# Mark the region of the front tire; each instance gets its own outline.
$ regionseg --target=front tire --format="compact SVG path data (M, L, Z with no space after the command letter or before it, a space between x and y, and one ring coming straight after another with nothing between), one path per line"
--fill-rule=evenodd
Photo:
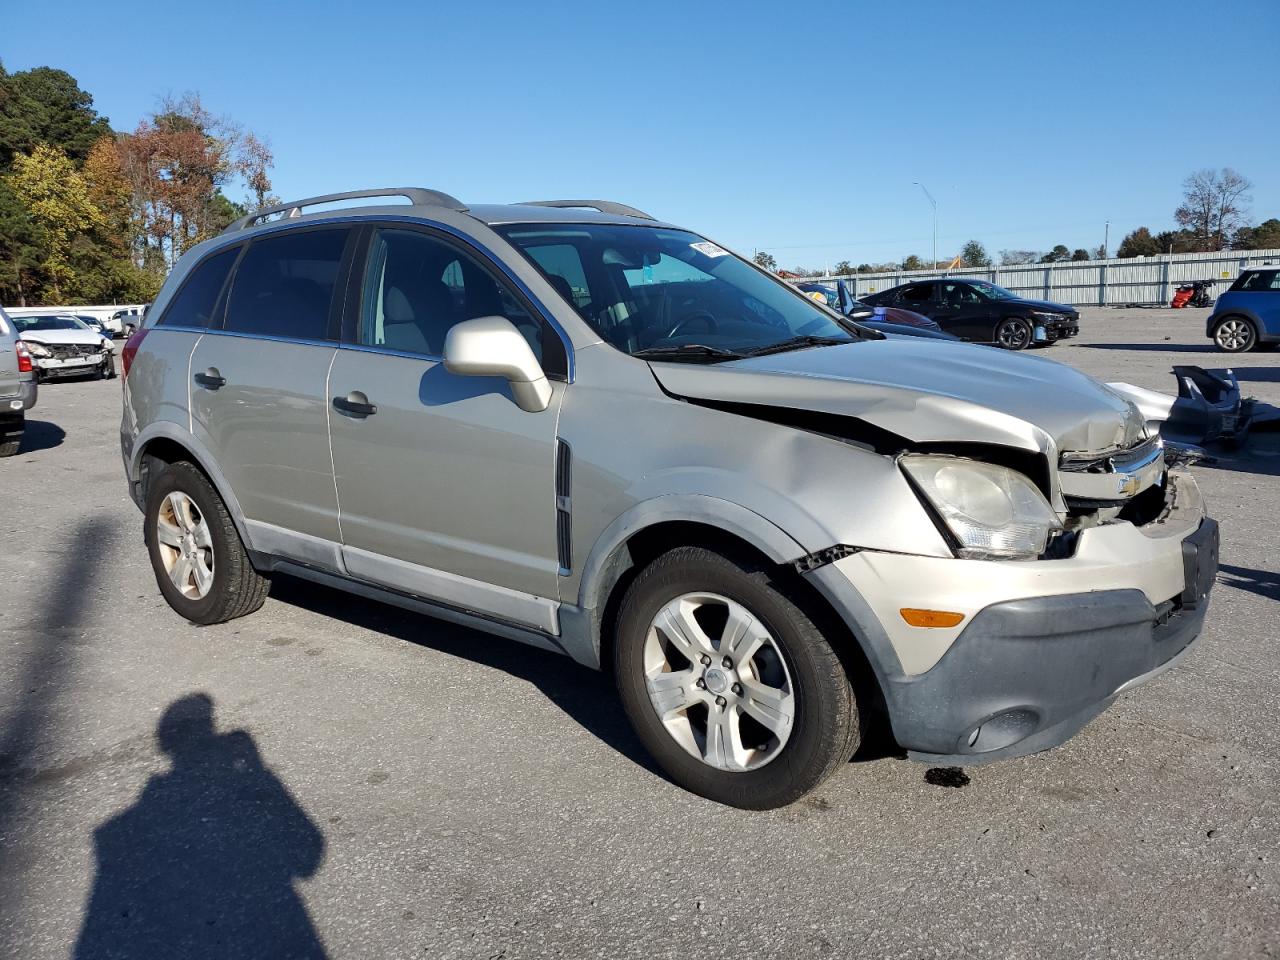
M1026 319L1015 317L1001 319L995 331L995 343L1002 348L1012 350L1022 350L1032 345L1034 341L1034 332L1030 323Z
M206 477L192 463L180 462L169 465L148 486L144 524L144 536L158 585L167 602L179 615L196 624L211 625L246 615L263 606L270 582L254 570L225 505Z
M747 809L770 809L792 803L816 787L854 755L861 740L858 705L839 656L803 608L764 566L695 547L680 547L660 556L636 576L620 606L614 662L615 677L625 710L641 742L675 783L710 800Z
M1236 316L1229 316L1224 318L1215 325L1213 332L1213 339L1219 350L1229 353L1243 353L1255 348L1258 342L1257 331L1251 321L1244 317Z

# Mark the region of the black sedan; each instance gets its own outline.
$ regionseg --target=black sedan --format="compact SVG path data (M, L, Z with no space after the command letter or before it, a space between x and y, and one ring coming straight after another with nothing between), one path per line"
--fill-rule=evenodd
M1079 331L1079 313L1074 307L1051 302L1026 299L987 281L959 278L942 278L910 282L881 292L860 296L861 301L869 305L907 309L926 316L935 321L943 331L972 342L993 343L1006 349L1021 350L1033 345L1047 344L1077 335Z

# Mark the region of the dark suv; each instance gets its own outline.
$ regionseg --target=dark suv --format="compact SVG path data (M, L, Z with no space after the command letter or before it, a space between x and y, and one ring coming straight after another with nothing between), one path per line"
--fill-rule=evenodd
M863 302L872 306L895 307L913 311L933 319L943 331L972 342L993 343L1006 349L1021 350L1035 344L1046 344L1077 335L1079 331L1079 313L1074 307L1047 301L1025 299L995 284L986 281L962 278L941 278L918 281L897 286L885 291L860 297Z

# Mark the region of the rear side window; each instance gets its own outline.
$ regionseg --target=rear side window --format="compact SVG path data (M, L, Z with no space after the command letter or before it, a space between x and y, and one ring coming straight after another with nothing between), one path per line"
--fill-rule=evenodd
M1253 292L1280 292L1280 271L1255 271L1242 276L1232 288L1233 290Z
M203 328L209 326L216 313L226 279L240 251L240 246L217 253L204 260L193 269L168 307L158 321L158 325L189 326ZM121 312L117 317L125 316Z
M237 268L227 309L225 330L294 339L329 339L329 317L344 249L349 233L346 228L289 232L253 241Z
M933 287L930 283L906 288L900 295L899 299L906 304L921 304L930 301Z

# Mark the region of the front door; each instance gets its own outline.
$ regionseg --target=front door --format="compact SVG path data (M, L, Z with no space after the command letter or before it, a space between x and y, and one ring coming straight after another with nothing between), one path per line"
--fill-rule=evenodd
M212 327L199 341L190 360L192 426L226 476L249 524L251 538L259 549L323 563L336 559L339 536L337 504L329 448L326 380L336 349L336 292L351 229L333 227L290 231L253 240L236 266L221 328Z
M332 453L340 505L344 563L351 575L464 608L554 632L558 568L555 486L556 426L563 389L564 346L487 262L448 237L418 229L388 228L371 232L357 328L334 360L329 386ZM504 379L456 376L445 369L442 360L445 333L462 319L502 314L525 333L554 383L550 407L535 414L519 409Z
M943 331L968 340L991 342L993 336L992 331L996 319L992 304L970 284L943 282L933 317Z

